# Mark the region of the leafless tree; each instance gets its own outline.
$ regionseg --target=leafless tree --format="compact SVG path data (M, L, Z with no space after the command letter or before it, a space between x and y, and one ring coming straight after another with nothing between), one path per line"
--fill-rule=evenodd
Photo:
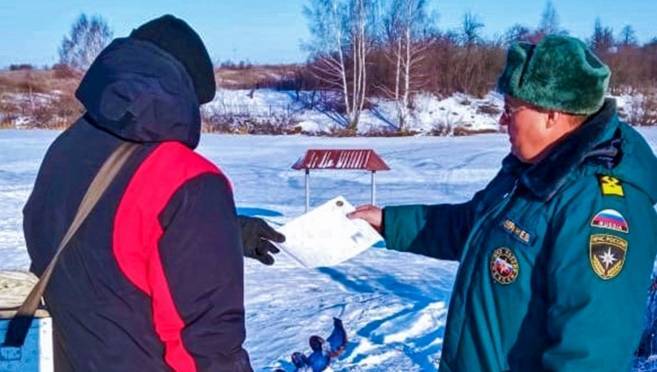
M457 72L454 77L456 80L455 85L457 89L463 92L473 92L478 79L481 78L483 69L486 67L482 58L482 52L484 52L485 48L481 31L485 26L478 16L470 12L466 12L463 17L460 33L460 37L462 46L457 52L457 59L461 61L457 67Z
M463 44L467 47L471 47L473 46L482 39L480 32L484 27L483 23L478 16L471 12L466 12L463 17L462 23L462 27L461 31L462 39Z
M523 41L533 43L538 43L545 35L568 35L568 31L562 28L561 27L559 17L556 9L552 1L548 0L546 3L541 15L540 21L536 29L532 29L520 24L516 24L507 30L503 37L503 41L507 45L514 42Z
M554 5L552 1L548 0L542 13L540 22L538 27L537 32L543 35L558 34L563 34L564 32L560 26L560 22L558 14Z
M525 41L531 41L532 35L532 31L527 27L523 25L519 24L515 24L505 32L504 36L504 40L507 45L514 42Z
M418 69L425 58L429 44L426 40L431 27L430 18L427 11L428 0L391 0L386 3L385 15L383 19L383 25L386 54L389 61L394 67L394 87L389 87L384 84L379 86L385 95L394 99L397 107L398 130L402 132L406 131L410 113L411 97L419 89L423 87L425 80Z
M625 25L621 31L619 37L619 43L621 47L634 47L638 45L638 42L634 28L630 25Z
M107 23L102 17L98 16L87 17L85 14L81 14L71 27L70 34L64 37L61 45L59 49L60 63L64 64L75 69L86 70L101 51L112 39L113 33Z
M612 28L608 27L602 25L600 18L596 18L594 29L594 31L589 42L591 49L601 56L611 52L615 44Z
M307 18L312 40L305 45L312 55L316 63L312 65L315 78L332 88L337 89L341 94L344 106L346 130L356 131L360 117L366 101L367 83L367 57L370 46L370 31L373 7L373 2L369 0L310 0L310 4L304 7L304 13Z

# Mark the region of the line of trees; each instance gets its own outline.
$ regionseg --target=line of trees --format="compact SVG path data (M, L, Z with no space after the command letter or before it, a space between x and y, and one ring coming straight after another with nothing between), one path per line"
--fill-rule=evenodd
M362 111L368 104L368 97L384 97L394 100L396 107L396 124L399 132L407 131L414 95L420 92L428 92L445 96L457 91L481 97L491 91L504 64L506 49L510 43L518 41L537 42L547 34L569 34L561 26L556 8L551 1L547 1L538 25L533 28L519 24L512 25L502 36L483 38L484 24L476 14L469 12L463 15L459 29L442 31L437 28L436 16L430 12L430 0L308 0L304 10L311 36L304 45L309 54L309 61L302 69L297 80L300 89L315 89L327 92L323 98L323 106L338 114L336 119L348 131L355 131ZM632 26L625 26L617 35L598 19L591 36L586 42L612 68L613 74L610 87L613 94L630 93L653 93L657 82L657 38L643 45L639 44Z
M308 104L327 113L349 133L356 132L362 112L370 107L372 97L386 98L394 103L395 115L389 121L401 133L408 133L413 111L414 95L424 92L444 97L459 92L481 97L491 91L503 66L507 45L517 41L537 42L546 34L569 34L561 25L556 8L550 0L546 2L539 24L534 27L514 23L503 35L487 38L483 36L484 23L476 14L468 12L463 15L460 26L450 30L439 30L436 14L432 12L432 0L307 0L304 10L311 36L302 46L309 52L309 59L291 78L287 76L284 81L271 83L290 89L315 91L311 98ZM642 93L645 98L630 109L645 116L657 111L657 37L641 46L633 28L627 25L617 33L597 19L592 33L586 42L613 70L610 88L613 95ZM53 69L57 78L79 78L114 35L105 18L81 14L72 24L69 33L64 36L59 49L60 61ZM657 122L657 113L653 117L638 117L637 121L645 123ZM225 64L224 68L251 68L249 63L233 66ZM11 69L26 69L31 66L15 65ZM264 86L258 82L254 87Z

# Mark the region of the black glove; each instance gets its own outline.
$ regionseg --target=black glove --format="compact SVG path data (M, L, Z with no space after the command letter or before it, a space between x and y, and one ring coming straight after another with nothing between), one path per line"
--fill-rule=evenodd
M244 252L244 256L256 259L266 265L272 265L274 262L273 254L279 253L279 249L272 244L271 241L281 243L285 241L285 236L275 230L266 223L263 219L259 218L243 216L238 216L238 222L240 226L243 248Z

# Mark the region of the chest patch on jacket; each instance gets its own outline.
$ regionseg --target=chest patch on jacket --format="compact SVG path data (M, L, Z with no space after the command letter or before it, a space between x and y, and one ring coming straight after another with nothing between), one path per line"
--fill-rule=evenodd
M531 234L509 218L506 218L502 220L501 226L504 230L512 235L521 242L527 245L531 243L532 238Z
M501 247L494 250L490 260L490 272L494 280L501 284L506 285L513 283L516 279L519 273L519 266L517 258L511 249L505 247Z
M619 212L613 209L604 209L596 214L593 218L591 222L591 226L604 229L612 230L625 233L629 233L629 226L623 215Z
M624 197L624 192L621 180L611 176L599 175L598 177L601 190L602 194L606 196L615 196Z
M612 235L604 234L594 234L590 236L589 253L590 262L593 270L601 279L606 280L612 279L618 275L621 271L624 263L628 246L628 242L621 238Z

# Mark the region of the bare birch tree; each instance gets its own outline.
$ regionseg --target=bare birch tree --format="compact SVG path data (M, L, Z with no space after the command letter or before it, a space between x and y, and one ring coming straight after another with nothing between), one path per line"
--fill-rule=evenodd
M75 69L86 70L91 64L96 57L105 47L111 41L113 34L106 21L100 16L87 17L85 14L81 14L72 26L69 36L65 36L59 49L60 63Z
M407 131L412 96L422 87L424 80L417 69L426 56L425 52L429 45L425 39L430 29L430 18L427 13L428 0L390 0L387 4L386 14L383 20L384 25L383 29L386 42L387 57L394 67L394 87L381 86L380 89L389 97L393 98L396 102L398 126L399 132Z
M313 72L314 77L331 88L335 89L341 94L344 107L344 120L343 124L348 131L356 131L360 117L366 101L367 85L366 65L369 48L369 30L373 5L369 0L310 0L310 4L304 7L304 13L307 18L312 39L306 46L315 61Z

